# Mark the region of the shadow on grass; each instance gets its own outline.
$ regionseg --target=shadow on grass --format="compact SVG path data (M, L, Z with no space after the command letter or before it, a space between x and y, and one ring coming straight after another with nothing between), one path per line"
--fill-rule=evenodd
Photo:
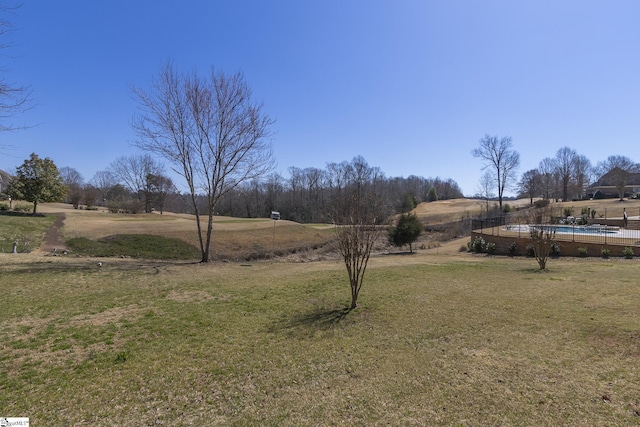
M316 331L327 331L333 329L345 321L352 309L347 306L342 308L334 309L318 308L307 313L298 313L275 322L269 327L269 332L280 332L284 331L295 332L309 333L313 334Z

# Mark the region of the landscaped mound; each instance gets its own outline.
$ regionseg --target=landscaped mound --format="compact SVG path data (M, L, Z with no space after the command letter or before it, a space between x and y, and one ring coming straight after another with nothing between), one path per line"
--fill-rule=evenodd
M108 236L97 240L92 240L82 237L69 239L66 243L68 247L74 254L79 255L102 257L119 257L123 256L128 257L154 259L176 259L185 260L192 259L197 260L200 256L200 252L196 247L176 238L171 238L147 234L125 234Z

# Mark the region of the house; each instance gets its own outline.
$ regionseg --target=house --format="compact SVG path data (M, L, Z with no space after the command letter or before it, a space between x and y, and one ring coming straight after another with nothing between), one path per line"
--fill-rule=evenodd
M0 171L0 193L4 193L5 192L10 180L12 179L12 176L5 172L1 170Z
M600 177L596 182L592 184L585 190L587 198L599 199L620 197L620 190L623 189L623 197L629 197L640 192L640 173L628 172L620 168L616 167Z

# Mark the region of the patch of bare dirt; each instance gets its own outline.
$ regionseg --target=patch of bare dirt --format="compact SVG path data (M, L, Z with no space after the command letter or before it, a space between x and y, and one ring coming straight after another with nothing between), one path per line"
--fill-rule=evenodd
M56 216L57 216L56 220L52 225L45 233L44 239L42 244L39 249L40 252L53 252L54 250L62 252L66 250L65 244L60 235L60 229L64 226L65 214L63 213L57 213Z

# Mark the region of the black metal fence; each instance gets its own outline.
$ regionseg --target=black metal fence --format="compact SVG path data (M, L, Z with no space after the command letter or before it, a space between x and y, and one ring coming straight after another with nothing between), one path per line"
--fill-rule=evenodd
M628 219L625 227L622 219L584 218L564 217L560 215L547 214L531 215L522 215L515 213L502 215L498 217L476 219L472 220L472 228L474 232L487 235L518 238L529 238L532 230L542 227L555 232L555 240L560 241L580 242L640 247L640 220L634 219Z

